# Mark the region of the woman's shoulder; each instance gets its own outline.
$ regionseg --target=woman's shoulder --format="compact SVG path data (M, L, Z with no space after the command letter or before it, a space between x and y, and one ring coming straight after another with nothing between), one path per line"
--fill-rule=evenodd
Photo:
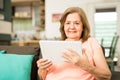
M89 37L84 43L85 44L95 45L99 45L99 43L97 39L93 37Z
M88 39L88 43L92 45L93 47L97 46L95 47L100 47L100 45L97 39L93 37L89 37Z
M92 37L90 37L89 36L88 41L93 42L98 42L96 38Z

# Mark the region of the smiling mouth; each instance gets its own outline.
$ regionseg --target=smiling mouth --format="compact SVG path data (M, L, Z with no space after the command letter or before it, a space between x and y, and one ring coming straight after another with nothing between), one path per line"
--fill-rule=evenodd
M76 31L69 31L69 33L76 33Z

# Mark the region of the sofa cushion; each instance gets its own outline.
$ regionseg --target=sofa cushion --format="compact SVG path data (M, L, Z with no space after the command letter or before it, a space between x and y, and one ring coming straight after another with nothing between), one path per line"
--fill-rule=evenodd
M0 76L0 80L30 80L31 76L30 77L31 71L32 62L34 55L25 55L11 54L1 54L0 57L0 74L1 72Z
M34 55L34 57L32 63L31 76L31 80L40 80L42 79L39 79L38 72L37 73L38 69L37 64L36 63L38 59L42 57L41 53L40 48L39 46L0 46L0 50L5 50L6 52L6 54L13 54L26 55Z

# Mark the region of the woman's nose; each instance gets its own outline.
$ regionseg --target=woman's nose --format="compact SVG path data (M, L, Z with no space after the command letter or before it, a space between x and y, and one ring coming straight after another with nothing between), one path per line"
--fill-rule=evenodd
M74 28L74 24L72 22L70 25L70 28Z

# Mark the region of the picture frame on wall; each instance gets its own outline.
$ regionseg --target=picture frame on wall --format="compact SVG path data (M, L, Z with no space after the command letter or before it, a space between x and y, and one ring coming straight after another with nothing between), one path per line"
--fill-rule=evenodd
M0 10L4 10L4 0L0 0Z
M59 22L62 15L62 13L53 13L52 16L52 22Z

